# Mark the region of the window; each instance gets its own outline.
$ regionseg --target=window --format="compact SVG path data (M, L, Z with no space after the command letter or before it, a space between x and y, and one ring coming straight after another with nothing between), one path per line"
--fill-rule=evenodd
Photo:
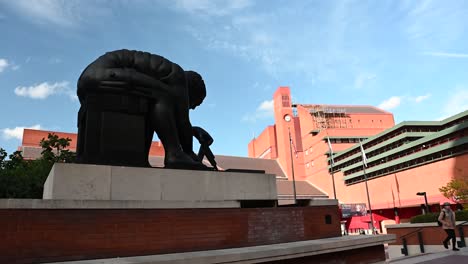
M326 216L325 214L325 224L332 224L332 219L331 215L327 214Z
M285 95L283 95L282 98L282 106L285 107L290 107L290 105L289 96Z

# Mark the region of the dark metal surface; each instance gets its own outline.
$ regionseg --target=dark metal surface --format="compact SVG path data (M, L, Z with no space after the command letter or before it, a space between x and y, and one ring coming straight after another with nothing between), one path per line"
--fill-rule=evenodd
M189 117L189 109L194 109L202 103L206 95L206 89L203 79L198 73L191 71L185 71L178 65L158 55L140 51L122 50L117 50L105 54L94 61L84 70L78 81L77 92L81 106L78 116L78 129L77 162L82 163L149 167L148 156L154 131L156 132L164 147L165 153L164 164L166 168L183 169L208 169L193 151L193 132ZM214 155L209 159L214 160Z

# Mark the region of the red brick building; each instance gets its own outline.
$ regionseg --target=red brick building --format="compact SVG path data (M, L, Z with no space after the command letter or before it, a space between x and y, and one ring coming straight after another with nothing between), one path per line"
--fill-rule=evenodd
M367 204L362 165L362 155L358 144L361 139L368 160L367 175L372 207L377 228L381 226L379 222L388 219L398 219L394 207L402 220L421 213L421 204L424 204L424 198L415 194L419 192L426 192L428 200L433 210L438 210L440 203L447 201L437 189L455 178L468 178L468 110L459 114L441 121L422 122L424 121L404 122L395 126L393 114L372 106L358 106L295 104L291 103L291 95L288 87L280 87L273 96L275 124L267 127L260 135L248 144L249 157L277 160L288 178L308 182L326 193L330 197L334 197L330 153L327 141L331 143L334 160L333 174L334 172L336 197L342 204ZM364 228L368 225L355 223L351 228ZM362 218L369 223L369 216Z

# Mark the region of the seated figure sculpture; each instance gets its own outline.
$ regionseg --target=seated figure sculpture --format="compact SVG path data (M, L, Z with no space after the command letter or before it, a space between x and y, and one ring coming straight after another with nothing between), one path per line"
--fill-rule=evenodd
M84 70L78 81L77 93L81 106L78 116L78 129L77 162L82 163L139 166L149 166L148 157L153 135L155 131L164 146L165 154L164 164L166 168L185 169L207 169L193 151L193 134L192 127L189 117L189 109L194 109L202 103L206 95L206 89L203 79L198 73L191 71L185 71L178 65L160 56L146 52L126 50L117 50L105 54L94 61Z

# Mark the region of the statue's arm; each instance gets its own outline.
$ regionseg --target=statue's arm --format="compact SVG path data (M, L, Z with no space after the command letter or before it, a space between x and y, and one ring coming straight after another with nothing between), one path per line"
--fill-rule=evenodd
M193 154L193 137L192 126L189 117L189 111L188 100L181 100L182 102L176 103L176 123L178 131L180 143L184 152L188 154Z
M95 89L104 89L113 88L118 89L120 88L125 89L130 86L136 89L136 91L145 92L150 96L151 93L162 93L171 96L179 96L177 89L174 89L170 86L146 74L137 71L131 68L111 68L107 69L103 68L97 68L93 69L89 69L81 76L79 81L83 87L95 87Z

